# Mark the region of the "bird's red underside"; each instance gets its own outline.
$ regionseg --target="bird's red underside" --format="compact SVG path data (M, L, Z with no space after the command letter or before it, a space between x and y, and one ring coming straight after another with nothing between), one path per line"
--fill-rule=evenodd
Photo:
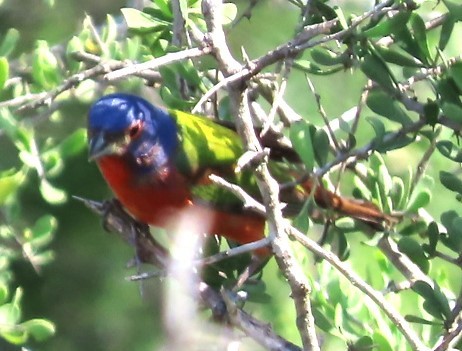
M206 222L207 234L217 234L242 244L253 242L263 238L265 222L263 218L251 212L234 213L214 209L204 205L194 204L186 181L182 175L175 171L171 171L166 178L156 182L137 182L135 176L122 157L115 156L107 156L98 160L99 167L104 177L120 202L138 220L156 226L168 229L174 228L183 211L192 211L196 220ZM266 249L256 251L260 254L267 254Z

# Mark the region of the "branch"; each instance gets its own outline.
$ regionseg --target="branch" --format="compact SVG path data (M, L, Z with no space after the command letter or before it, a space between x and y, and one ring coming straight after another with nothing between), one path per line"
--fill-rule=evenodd
M193 48L171 53L165 55L142 63L129 65L129 66L116 70L105 75L105 79L110 82L116 80L132 75L140 74L142 72L146 70L151 70L156 69L162 66L167 65L172 63L206 55L210 53L210 48L207 46L199 48Z
M414 263L405 255L399 251L396 243L387 235L383 235L378 242L378 246L381 250L393 264L406 278L410 284L406 288L411 288L416 281L422 281L426 282L429 286L434 287L434 282Z
M295 228L290 226L288 229L290 235L301 244L316 255L324 259L328 262L350 281L352 285L356 287L366 295L379 306L388 317L397 327L408 341L412 348L417 351L429 351L430 349L423 344L409 324L389 302L384 297L381 293L375 290L345 264L334 254L324 249L315 242L299 231Z
M447 332L447 333L442 336L438 341L432 351L442 351L453 350L453 347L461 340L462 336L462 316L459 314L454 322Z
M77 52L72 55L76 60L90 62L97 65L75 74L66 79L57 87L49 92L37 94L37 96L32 97L32 101L27 103L19 108L19 111L25 111L34 110L42 106L50 106L55 99L61 94L66 91L76 87L85 80L95 78L103 74L126 67L131 67L132 63L128 61L119 61L115 60L103 61L100 57L83 52ZM152 82L161 81L161 77L159 73L146 70L138 75L139 76ZM9 101L9 106L18 105L24 101L18 99L14 105Z
M105 228L110 231L117 234L120 238L128 244L134 246L137 254L137 258L143 263L151 264L166 272L171 259L167 250L158 242L154 238L151 234L147 225L140 224L124 211L118 202L110 201L104 203L75 197L77 199L82 202L94 212L104 218ZM200 281L195 287L197 294L201 300L211 311L214 316L219 319L229 321L235 327L239 329L266 348L271 350L290 351L300 351L299 347L288 341L276 334L268 324L261 322L223 298L220 294L204 282ZM231 308L231 314L226 308Z
M309 298L311 290L309 282L300 266L294 257L287 237L285 233L285 221L282 215L281 205L278 198L279 186L275 179L271 177L266 163L262 162L255 171L257 182L265 204L272 248L278 265L290 286L295 305L297 315L296 322L302 341L304 349L316 351L320 350L318 342ZM220 19L222 5L221 0L203 0L202 7L208 30L213 53L218 62L220 69L227 78L241 70L241 66L232 56L227 46ZM248 90L238 84L228 85L229 94L236 122L237 129L243 140L245 149L257 153L262 151L253 127L248 104Z

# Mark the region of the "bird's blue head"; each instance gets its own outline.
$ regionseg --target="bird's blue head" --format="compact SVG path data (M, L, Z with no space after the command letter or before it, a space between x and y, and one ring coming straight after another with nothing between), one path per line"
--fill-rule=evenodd
M175 151L178 143L177 128L175 122L168 113L154 106L143 98L128 94L117 93L104 96L94 103L90 109L88 119L89 156L91 160L98 159L105 156L114 155L126 158L139 173L147 173L160 170L167 165L170 158Z

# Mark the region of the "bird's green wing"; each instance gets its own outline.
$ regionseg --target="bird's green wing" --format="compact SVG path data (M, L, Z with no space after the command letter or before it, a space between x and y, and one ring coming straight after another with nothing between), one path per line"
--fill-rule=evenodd
M258 189L254 178L250 171L237 174L234 171L237 161L244 151L241 140L236 132L204 117L178 111L170 110L169 112L175 120L178 128L179 144L175 164L178 170L191 181L193 195L197 200L219 208L234 209L242 208L242 202L230 192L208 181L208 175L214 173L241 187L251 194L258 195Z
M204 117L191 114L179 111L169 111L177 124L180 146L178 152L176 165L185 174L193 176L205 169L220 169L233 167L243 152L243 145L238 135L233 131L215 123L211 120Z

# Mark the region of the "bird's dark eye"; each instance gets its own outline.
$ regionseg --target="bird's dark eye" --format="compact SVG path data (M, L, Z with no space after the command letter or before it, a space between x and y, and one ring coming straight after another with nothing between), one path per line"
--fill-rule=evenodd
M142 128L142 122L140 121L135 121L130 127L128 131L128 133L131 139L135 139L136 138L141 134Z

